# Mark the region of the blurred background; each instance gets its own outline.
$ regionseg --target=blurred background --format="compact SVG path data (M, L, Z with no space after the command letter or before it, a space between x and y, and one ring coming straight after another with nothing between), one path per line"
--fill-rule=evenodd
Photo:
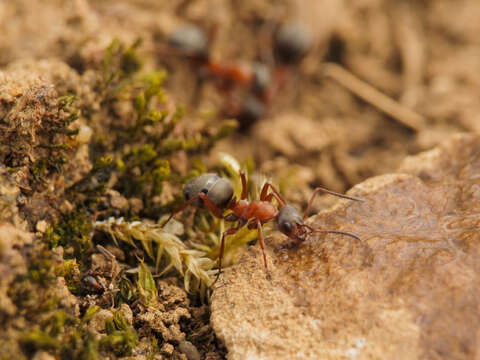
M406 155L430 148L455 131L480 132L478 92L480 77L478 73L480 50L478 36L480 5L476 0L398 1L379 0L263 1L188 1L107 1L37 1L3 1L0 5L0 66L5 66L15 60L27 58L60 58L81 73L115 37L129 44L139 38L143 40L141 52L150 54L148 67L166 68L168 72L166 87L178 103L184 103L187 114L192 117L222 117L219 113L227 103L223 92L208 80L198 87L198 72L192 62L177 54L161 51L169 34L187 25L194 25L209 36L211 59L220 62L248 66L257 61L272 67L272 39L277 29L286 22L300 23L311 33L312 45L305 57L291 68L289 76L271 100L261 120L252 125L249 130L227 141L219 147L240 157L253 156L265 172L286 171L295 165L310 185L322 185L341 191L370 176L394 170L399 160ZM382 97L363 98L364 88L352 92L350 80L326 67L327 63L339 65L357 78L398 103L393 114L382 111ZM396 118L403 109L414 111L412 125Z
M44 233L48 223L72 210L90 206L80 197L58 195L63 187L83 191L97 166L93 159L113 154L114 175L103 180L113 189L91 219L103 211L118 216L144 217L157 220L159 207L165 211L181 201L181 186L192 167L199 173L215 166L218 152L229 153L251 168L276 180L288 201L304 207L314 187L322 186L341 193L369 177L395 171L404 157L435 147L456 132L480 133L480 2L475 0L264 0L0 0L0 140L0 160L14 172L23 197L13 196L31 230ZM15 134L17 140L28 135L48 138L48 129L39 125L52 108L47 106L17 119L27 119L24 133L8 123L8 113L25 110L22 106L71 93L76 95L80 134L73 146L85 145L83 152L70 157L64 169L67 175L58 177L60 171L50 164L44 180L39 181L42 162L29 169L37 154L30 158L7 142L9 134ZM169 161L144 167L129 161L140 153L129 140L141 146L155 130L155 120L142 118L141 98L136 97L141 85L129 83L128 95L119 94L109 97L113 82L105 78L115 50L112 44L124 44L120 55L133 61L129 65L146 72L160 71L156 91L158 109L173 114L175 108L182 109L183 119L177 124L169 114L165 132L171 136L188 139L176 147L181 150L191 145L194 150L176 152L155 147L154 157L165 150ZM136 116L147 124L142 134L115 133L117 127L131 130L131 120ZM138 183L127 182L141 175L146 174L140 181L149 184L158 178L158 189L135 190ZM314 203L313 213L337 199L326 197ZM55 84L55 94L39 91L44 81ZM230 119L236 119L236 130L216 133L212 129L231 127ZM170 166L176 183L173 187L166 180L170 174ZM16 107L12 105L21 95L28 100ZM45 156L44 144L34 151ZM200 153L201 165L190 153Z

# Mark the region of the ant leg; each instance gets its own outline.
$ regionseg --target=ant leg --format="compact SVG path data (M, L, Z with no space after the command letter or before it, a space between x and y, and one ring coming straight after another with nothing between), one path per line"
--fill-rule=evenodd
M185 202L179 207L173 211L172 212L168 218L160 227L162 228L172 219L174 215L182 211L193 203L199 198L197 197L195 197Z
M267 195L264 201L266 201L271 202L274 197L278 202L281 205L279 206L284 206L282 205L283 197L281 200L275 193L271 193Z
M274 99L277 94L284 88L290 74L290 68L287 66L278 65L274 71L273 76L272 84L269 88L268 95L270 99Z
M242 184L242 187L241 200L245 200L247 197L247 182L246 177L244 172L240 170L240 176Z
M306 209L304 213L303 218L305 220L308 215L309 211L315 197L318 193L319 192L327 193L328 194L347 199L355 201L364 202L364 200L359 198L349 196L331 191L321 187L316 187L309 201Z
M269 274L268 269L265 251L263 234L261 221L257 219L256 221L256 225L258 230L258 236L259 242L262 252L264 263L264 264L267 274Z
M224 218L223 215L222 211L214 204L211 201L204 193L201 193L198 197L202 199L207 208L212 212L212 214L218 218L222 219Z
M221 242L219 256L219 262L218 269L219 269L215 280L214 281L211 286L212 286L216 283L219 278L222 271L222 261L224 253L225 243L225 237L228 235L232 235L236 233L244 224L244 223L239 222L236 227L228 229L227 230L223 232Z
M275 197L279 203L281 208L282 207L284 206L286 202L279 192L270 182L266 182L263 187L261 192L260 199L262 201L267 201L267 195L268 187L270 187L270 188L275 195Z

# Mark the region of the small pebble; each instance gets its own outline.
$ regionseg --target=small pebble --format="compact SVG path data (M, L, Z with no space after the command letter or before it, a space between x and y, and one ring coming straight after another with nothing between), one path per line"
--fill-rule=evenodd
M67 200L65 200L60 206L60 212L61 210L62 214L66 214L72 212L74 210L74 206Z
M168 356L172 356L174 350L174 346L173 345L169 343L165 343L162 347L161 349L161 353L164 355Z
M81 144L85 144L89 143L93 133L92 129L88 126L86 125L82 125L79 130L78 134L77 135L77 141Z
M121 312L124 316L128 324L131 325L133 324L133 313L129 306L127 304L123 303L122 305L121 303L120 310Z
M37 351L33 357L32 360L55 360L55 358L51 355L46 352L42 351Z
M48 227L48 225L46 221L45 220L41 220L36 223L36 229L38 232L45 233Z
M200 360L201 358L199 351L197 349L191 342L187 341L183 341L179 343L178 349L187 356L188 360Z

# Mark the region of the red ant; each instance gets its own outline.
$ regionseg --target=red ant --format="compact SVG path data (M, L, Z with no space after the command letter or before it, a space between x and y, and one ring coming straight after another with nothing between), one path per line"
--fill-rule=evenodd
M268 87L268 80L265 84L265 69L258 70L258 66L254 64L251 68L234 64L229 64L213 61L210 56L210 47L209 40L205 33L199 28L192 25L188 25L177 30L171 33L167 36L167 52L179 55L192 60L201 74L214 78L219 82L218 88L230 90L234 85L252 87L256 89ZM263 65L259 64L260 68Z
M297 23L285 23L278 28L273 37L273 50L275 61L275 66L273 74L267 66L257 61L248 67L212 61L210 54L210 42L206 34L198 27L191 25L181 28L171 33L167 37L168 52L180 55L192 60L199 73L214 79L217 83L217 87L225 94L228 100L224 107L226 116L236 117L240 124L240 130L247 130L252 124L265 115L267 109L271 101L284 85L289 73L303 58L312 46L312 38L309 30ZM231 96L235 88L244 88L240 96Z
M257 229L259 242L262 251L265 268L268 274L268 270L264 246L264 239L262 229L262 225L274 219L280 231L291 239L300 242L305 240L307 236L313 233L331 233L349 236L360 241L360 238L353 234L345 232L330 230L321 230L315 229L304 223L316 195L321 192L356 201L363 202L361 199L341 194L319 187L315 189L302 217L295 207L288 205L277 189L271 183L266 182L261 191L260 200L247 201L247 181L244 173L240 172L242 187L241 197L238 201L234 195L233 187L229 180L220 177L214 173L203 174L191 180L184 188L184 195L186 202L172 213L162 227L177 213L183 210L190 205L198 207L206 206L213 215L228 222L237 222L236 226L226 230L222 234L219 257L219 270L216 281L221 273L225 242L225 237L234 234L242 227L247 225L249 229ZM273 198L278 202L278 208L272 202ZM223 216L225 210L232 210L229 214Z

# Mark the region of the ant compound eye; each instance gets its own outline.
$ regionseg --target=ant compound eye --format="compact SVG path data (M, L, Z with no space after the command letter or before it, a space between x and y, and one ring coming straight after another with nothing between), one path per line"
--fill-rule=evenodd
M292 235L292 231L295 231L294 227L302 224L303 220L300 214L296 208L290 205L284 205L279 211L277 218L277 223L279 230L283 233L288 236Z
M282 224L282 232L286 234L290 234L292 229L292 227L291 223L287 222L286 222Z

